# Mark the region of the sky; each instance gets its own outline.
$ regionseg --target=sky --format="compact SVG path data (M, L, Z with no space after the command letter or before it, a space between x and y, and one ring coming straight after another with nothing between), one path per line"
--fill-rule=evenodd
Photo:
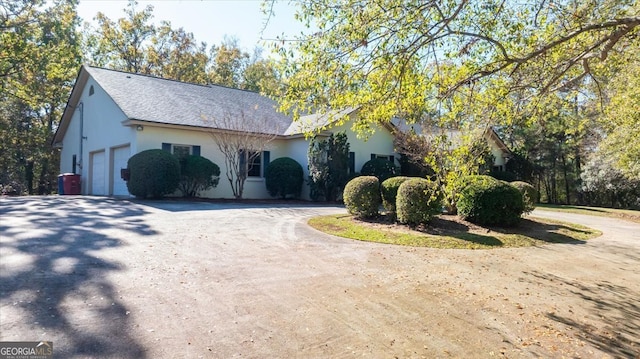
M269 45L268 39L274 39L279 36L290 38L304 30L304 26L294 19L295 6L286 1L276 1L274 7L274 13L265 28L266 15L261 12L261 0L156 0L152 1L138 0L138 9L142 10L148 5L153 5L154 23L158 24L162 20L170 21L172 28L182 27L188 32L192 32L196 40L200 42L205 42L209 45L219 45L224 40L225 36L236 37L241 48L251 53L257 45L268 51ZM123 11L129 2L125 0L80 0L77 10L79 15L84 21L96 24L93 19L97 13L101 12L114 21L125 16Z

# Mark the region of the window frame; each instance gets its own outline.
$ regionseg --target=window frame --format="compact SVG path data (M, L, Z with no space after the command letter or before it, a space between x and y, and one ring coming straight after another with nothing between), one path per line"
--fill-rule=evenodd
M246 178L263 178L263 163L262 165L263 157L263 151L244 151L245 156L246 172ZM249 159L253 153L259 154L253 158L250 164ZM257 168L258 174L250 174L255 171L256 165L257 163Z

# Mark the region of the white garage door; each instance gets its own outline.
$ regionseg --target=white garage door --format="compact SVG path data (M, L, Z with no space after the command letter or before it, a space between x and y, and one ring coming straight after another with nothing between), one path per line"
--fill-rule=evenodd
M105 151L97 152L91 154L91 195L106 195L105 186Z
M127 168L127 162L130 156L130 146L124 146L112 150L112 180L113 186L112 191L112 195L117 196L128 196L129 192L125 181L121 177L121 169Z

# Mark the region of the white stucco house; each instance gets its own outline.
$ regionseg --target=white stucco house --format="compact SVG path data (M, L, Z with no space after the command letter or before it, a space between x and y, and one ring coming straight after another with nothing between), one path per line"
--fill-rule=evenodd
M60 150L60 172L81 174L81 194L112 196L130 196L126 184L121 177L121 169L127 168L127 161L134 154L149 149L164 149L168 151L198 154L209 159L222 168L219 186L200 195L212 198L233 198L232 189L224 175L224 158L211 137L210 131L231 131L213 124L209 119L238 114L237 119L258 116L273 127L259 130L268 132L276 137L260 157L261 164L252 169L245 184L244 197L254 199L269 198L263 175L267 163L280 157L291 157L301 164L307 177L307 154L310 140L304 137L304 132L327 124L329 117L311 115L294 122L291 117L276 111L276 102L258 93L213 85L200 85L87 66L82 66L79 72L52 144ZM399 155L394 152L392 128L381 126L365 141L358 138L347 121L344 125L331 127L330 132L346 131L350 147L350 170L359 172L364 163L374 157L382 157L393 160ZM357 115L356 109L347 109L340 114L352 117ZM310 191L305 184L302 197L307 199ZM328 135L329 131L321 131L320 135Z

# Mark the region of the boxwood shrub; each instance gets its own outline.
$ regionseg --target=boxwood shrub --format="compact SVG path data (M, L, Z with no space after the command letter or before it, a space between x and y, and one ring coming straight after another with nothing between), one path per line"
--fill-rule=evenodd
M395 216L396 208L396 198L398 190L401 184L406 181L412 177L401 176L397 176L386 179L382 182L380 187L381 191L382 201L383 206L391 215Z
M128 161L128 166L130 177L127 182L127 186L130 193L137 197L144 198L160 198L165 195L173 193L178 187L180 179L180 164L178 159L168 152L160 149L153 149L140 152L131 157Z
M524 212L529 213L535 209L538 197L538 192L533 185L523 181L515 181L510 183L510 185L518 189L523 197L524 207Z
M397 218L400 223L412 225L422 224L426 224L436 215L440 214L442 209L442 195L435 182L420 178L412 178L405 181L399 186L397 194L396 203Z
M373 176L361 176L353 179L346 184L344 191L344 201L347 211L354 216L361 218L369 218L377 216L381 200L379 181L377 177Z
M507 183L488 176L469 176L464 179L465 187L461 189L460 197L457 203L458 214L464 219L476 224L485 225L498 225L509 226L516 225L519 221L524 211L524 203L520 191Z
M303 179L303 170L301 165L293 159L288 157L284 157L273 160L265 169L265 183L268 191L271 196L277 196L283 198L291 197L295 198L299 197L302 189Z
M394 163L388 160L379 158L375 158L368 161L364 164L360 172L364 176L374 176L378 178L380 182L399 174L399 172Z
M220 170L219 166L208 159L197 155L191 155L178 158L181 166L181 177L178 188L183 194L184 197L197 197L201 191L206 191L217 186L219 184L220 174Z

